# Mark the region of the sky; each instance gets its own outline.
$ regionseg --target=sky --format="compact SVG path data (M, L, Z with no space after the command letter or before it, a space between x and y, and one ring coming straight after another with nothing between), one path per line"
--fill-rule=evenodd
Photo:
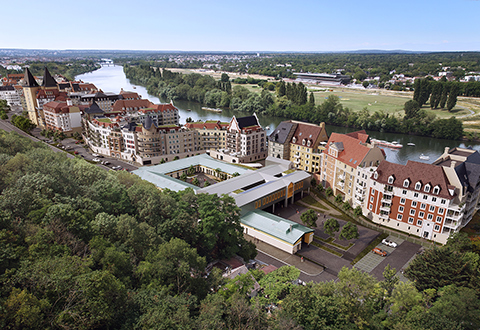
M362 50L459 51L480 51L480 0L366 0L362 1L356 0L298 0L294 1L268 0L213 1L209 0L127 0L83 0L79 1L35 0L10 0L2 5L2 20L3 31L0 35L0 48L45 49L65 50L71 49L140 50L176 51L259 51L320 52Z

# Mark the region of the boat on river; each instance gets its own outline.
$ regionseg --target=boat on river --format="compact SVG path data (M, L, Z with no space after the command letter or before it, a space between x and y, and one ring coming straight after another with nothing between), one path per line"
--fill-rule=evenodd
M415 146L415 143L410 142L406 144L409 146Z
M399 149L403 147L404 146L396 141L389 142L387 141L375 139L370 139L371 143L376 146L385 147L396 149Z
M215 108L203 107L202 106L202 110L210 111L220 113L222 112L222 109Z
M420 159L424 160L428 160L431 158L427 155L425 155L422 153L419 157Z

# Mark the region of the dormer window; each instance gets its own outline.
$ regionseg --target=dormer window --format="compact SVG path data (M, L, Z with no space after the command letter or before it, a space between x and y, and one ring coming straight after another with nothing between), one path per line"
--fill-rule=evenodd
M303 139L302 141L302 145L305 145L306 143L306 139Z
M394 184L393 183L395 179L393 175L391 175L388 179L388 183L390 184Z
M440 190L440 188L438 185L433 188L433 193L435 194L439 194Z
M307 146L310 147L311 146L311 142L309 141L307 141Z
M408 188L410 183L408 179L405 179L403 183L403 187L404 187Z
M429 184L425 185L424 190L424 191L428 193L429 191L430 193L430 189L431 187Z
M375 172L374 175L374 179L378 179L378 172Z
M297 141L296 137L293 137L292 140L293 143L296 143L296 139Z
M415 185L415 189L418 190L422 189L421 188L421 183L419 182L418 181Z

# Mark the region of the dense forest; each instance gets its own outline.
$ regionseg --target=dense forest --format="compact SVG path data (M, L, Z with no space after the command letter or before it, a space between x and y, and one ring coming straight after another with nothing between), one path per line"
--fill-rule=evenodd
M237 254L247 260L256 256L254 246L244 240L239 223L239 210L231 197L201 194L195 195L191 189L180 192L160 191L154 186L127 172L106 171L81 159L72 159L17 134L0 131L0 326L4 329L288 329L412 329L478 329L480 325L480 243L473 244L466 236L457 235L444 247L434 247L416 258L404 273L413 282L399 283L395 269L385 268L383 281L378 281L369 275L353 269L343 268L336 282L295 284L300 272L292 267L283 267L267 275L257 269L231 280L222 277L218 269L207 267L210 262ZM252 294L256 282L260 288L258 294Z
M416 111L412 112L393 115L382 111L371 112L366 109L356 112L344 107L336 96L331 96L319 105L315 105L314 94L308 94L307 89L303 83L295 83L255 81L262 89L261 93L252 92L242 85L236 85L232 87L228 74L222 74L221 79L217 81L210 76L195 73L189 74L174 73L166 69L162 70L152 67L152 63L144 62L138 66L124 65L125 76L132 82L146 87L149 94L172 100L180 99L198 102L213 107L228 107L232 110L247 114L257 113L315 123L323 122L334 125L386 132L395 132L428 136L450 139L460 139L463 135L463 126L461 121L454 118L446 119L439 119L433 114L429 114L421 109L421 104Z
M480 72L480 52L439 52L435 53L329 53L301 54L297 53L283 54L276 53L272 54L263 53L258 56L251 55L245 58L245 54L218 54L216 62L202 54L161 54L148 58L155 59L155 65L164 68L201 68L205 66L212 67L223 71L265 75L273 77L294 78L293 72L304 72L327 73L340 72L363 81L367 77L379 76L382 83L388 81L394 73L412 77L430 75L436 75L445 67L449 67L455 78L462 78L469 72ZM136 65L142 62L137 58L115 59L121 65L129 63ZM178 61L182 56L184 60Z
M74 80L75 76L81 74L99 69L100 65L94 60L71 60L67 61L52 61L48 62L38 61L28 61L23 65L28 65L31 72L34 76L43 76L45 66L48 67L50 72L53 74L60 74L64 76L69 80ZM9 70L5 69L4 67L0 66L0 77L6 76L8 74L14 74L23 73L23 71Z

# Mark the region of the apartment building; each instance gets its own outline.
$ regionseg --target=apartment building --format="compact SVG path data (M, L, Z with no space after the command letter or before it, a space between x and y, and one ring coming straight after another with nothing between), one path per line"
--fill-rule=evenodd
M50 130L62 132L68 136L72 136L75 132L81 135L82 131L81 110L81 106L76 106L72 104L71 99L66 102L61 102L55 101L49 102L43 105L43 110L45 121L45 127Z
M452 233L457 232L470 221L478 208L480 185L480 154L476 151L470 149L456 148L452 149L446 148L444 154L432 164L408 161L406 165L402 165L383 161L372 173L367 185L368 192L363 208L364 214L377 223L417 236L444 244Z
M363 204L367 183L371 173L385 158L384 150L367 143L368 137L365 131L358 131L346 134L332 133L322 154L321 176L322 182L325 187L331 187L335 195L341 194L346 202L348 201L355 207Z
M290 159L290 143L297 127L296 123L292 121L282 121L276 128L268 137L268 156L271 157L288 160Z
M321 162L322 152L325 148L324 145L328 138L325 127L325 122L318 125L300 122L295 122L296 126L293 136L290 142L290 155L289 160L293 162L297 169L312 173L318 173L321 169Z
M11 106L21 106L21 101L20 96L17 92L17 89L12 85L8 85L6 86L0 86L0 99L5 100L6 100L8 105Z
M233 117L228 126L226 134L226 149L220 149L217 151L210 151L210 155L215 158L227 161L233 163L245 163L254 162L258 160L264 159L268 156L268 151L266 145L266 134L264 129L260 125L256 113L251 116L243 117L239 118Z
M228 122L223 122L211 120L211 121L200 122L186 123L185 126L186 128L198 131L200 146L203 150L211 150L226 149L226 135L229 124Z

